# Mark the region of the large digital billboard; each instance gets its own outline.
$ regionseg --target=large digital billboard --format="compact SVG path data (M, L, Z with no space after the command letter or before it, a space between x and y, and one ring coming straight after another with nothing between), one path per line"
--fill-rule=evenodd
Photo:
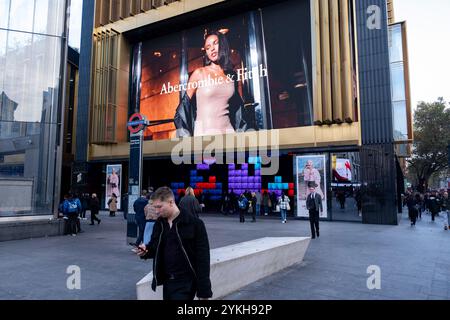
M140 53L140 109L142 114L154 124L145 130L145 140L158 140L178 137L214 135L256 130L266 130L308 126L312 125L313 117L311 90L311 25L309 0L300 0L284 2L211 23L201 25L191 29L148 40L141 43Z

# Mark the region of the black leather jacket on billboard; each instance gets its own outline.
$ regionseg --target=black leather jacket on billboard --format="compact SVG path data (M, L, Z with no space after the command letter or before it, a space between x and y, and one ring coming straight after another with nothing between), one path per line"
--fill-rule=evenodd
M191 99L185 92L178 106L174 117L174 121L177 132L177 137L194 137L195 122L197 115L196 97L194 94ZM244 103L239 93L237 86L237 82L235 82L235 93L229 101L229 115L231 124L236 132L243 132L251 129L250 121L247 120L248 118Z

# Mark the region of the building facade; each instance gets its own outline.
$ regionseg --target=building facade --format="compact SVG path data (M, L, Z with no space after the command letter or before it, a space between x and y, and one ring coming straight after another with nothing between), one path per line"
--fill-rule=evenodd
M64 0L58 1L46 0L42 1L32 0L6 0L0 2L0 13L2 17L0 24L0 92L1 96L0 113L0 194L0 216L39 215L49 215L54 211L55 201L59 200L60 166L60 143L62 119L62 106L66 49L66 15L68 2Z
M192 186L210 211L222 210L221 199L225 192L259 191L279 197L283 192L291 198L293 204L291 215L298 218L306 218L305 203L309 183L314 182L326 201L323 219L380 224L396 224L402 173L399 146L411 143L410 120L410 107L407 100L397 101L396 90L397 79L393 73L392 42L389 24L394 21L391 1L314 0L290 1L118 1L98 0L84 3L80 78L76 136L76 152L72 175L73 189L100 194L105 204L112 191L111 176L116 174L120 183L115 191L123 202L127 200L130 145L127 120L134 113L142 113L151 124L144 131L143 187L169 185L178 196L186 186ZM211 74L200 81L191 80L208 66L206 41L214 31L225 53L227 70L222 76ZM178 122L180 110L195 110L189 121ZM403 71L407 80L407 66Z

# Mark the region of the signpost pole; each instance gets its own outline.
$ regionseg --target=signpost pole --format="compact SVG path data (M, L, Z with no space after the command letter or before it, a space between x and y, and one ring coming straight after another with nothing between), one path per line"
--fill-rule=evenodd
M127 226L127 243L134 243L137 238L137 225L135 219L135 212L133 206L134 202L140 197L142 188L142 183L141 185L142 177L143 155L143 130L146 126L140 123L136 125L136 118L142 121L143 119L141 115L135 114L130 119L128 125L130 132L130 151L128 183L128 203Z

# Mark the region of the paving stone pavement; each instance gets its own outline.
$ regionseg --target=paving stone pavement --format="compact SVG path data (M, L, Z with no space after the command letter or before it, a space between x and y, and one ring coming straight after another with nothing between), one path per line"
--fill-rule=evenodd
M385 300L402 299L423 300L450 300L450 231L443 231L444 219L440 216L433 224L429 215L425 215L415 228L411 228L405 214L399 226L380 226L338 222L321 222L321 238L312 241L305 256L304 262L256 282L228 296L223 300ZM74 237L67 236L0 242L0 299L7 300L27 299L38 300L48 299L65 300L136 300L136 284L151 268L151 262L138 259L126 242L126 222L121 216L109 217L106 212L101 212L101 225L89 226L89 221L83 221L82 227L85 232ZM258 219L257 223L240 224L237 216L207 215L203 217L207 228L211 249L264 237L310 236L308 221L290 220L282 225L278 219ZM381 272L381 290L371 290L367 288L368 273L367 268L372 265L380 266ZM67 268L74 265L81 269L81 290L67 290L68 273Z

